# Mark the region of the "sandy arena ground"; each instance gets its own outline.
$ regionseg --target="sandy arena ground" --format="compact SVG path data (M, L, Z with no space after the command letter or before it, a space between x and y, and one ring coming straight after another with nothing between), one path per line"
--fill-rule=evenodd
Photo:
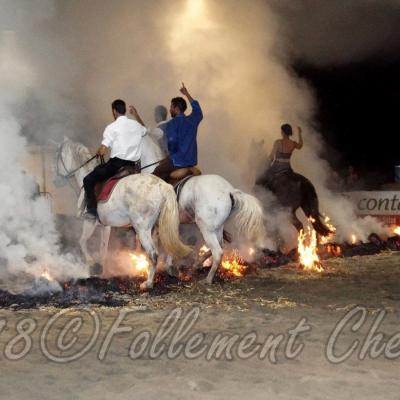
M116 334L103 360L97 359L105 337L121 309L92 307L101 322L100 335L89 352L76 361L61 363L49 360L42 352L40 344L43 329L50 317L61 310L45 307L40 309L19 311L0 310L0 317L7 325L2 329L0 325L0 399L22 399L39 400L54 399L208 399L400 399L399 367L400 363L400 340L392 339L390 351L373 359L368 351L364 360L359 359L360 349L375 318L383 317L377 332L383 333L378 349L400 330L399 310L400 300L400 253L386 252L376 256L329 260L325 262L326 273L320 274L307 274L291 266L265 270L242 279L210 287L198 284L191 284L162 296L141 295L132 297L132 306L122 325L132 327L134 331ZM201 308L199 320L179 342L187 345L189 336L202 331L205 335L205 343L211 343L219 333L243 335L253 332L258 339L247 350L255 349L256 343L263 343L269 334L284 335L281 344L262 361L255 355L245 360L239 358L239 352L232 351L233 360L214 357L207 362L205 354L191 360L182 355L169 360L166 347L160 356L152 359L147 351L138 359L129 358L129 349L132 341L141 331L148 330L153 338L169 311L178 306L184 309L183 317L194 307ZM365 307L365 323L357 330L351 331L362 312L354 316L340 332L333 352L339 355L361 340L347 360L338 364L331 363L326 356L327 344L334 328L357 304ZM25 317L36 319L37 326L30 336L33 347L19 360L11 361L6 358L23 351L25 340L11 342L17 335L16 323ZM303 316L310 329L296 338L296 346L303 345L302 352L290 360L284 355L289 336L288 330L293 329ZM88 314L79 309L69 309L63 318L67 321L73 316L84 315L84 324L79 331L76 346L88 341L93 326ZM52 328L46 338L46 348L54 355L59 356L63 353L56 349L56 339L61 336L65 324ZM174 337L172 332L162 340L168 345ZM73 336L70 331L63 339L66 343ZM71 352L65 348L64 356Z

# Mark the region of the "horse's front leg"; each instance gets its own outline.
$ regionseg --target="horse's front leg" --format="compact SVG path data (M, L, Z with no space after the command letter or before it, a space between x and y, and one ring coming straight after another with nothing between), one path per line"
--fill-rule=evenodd
M97 223L96 221L86 220L83 221L82 231L81 238L80 236L79 242L84 258L87 264L91 266L95 263L87 248L87 242L93 234L95 230Z
M103 268L105 267L106 263L107 254L109 241L111 231L111 227L107 226L103 226L101 230L100 254L100 262Z

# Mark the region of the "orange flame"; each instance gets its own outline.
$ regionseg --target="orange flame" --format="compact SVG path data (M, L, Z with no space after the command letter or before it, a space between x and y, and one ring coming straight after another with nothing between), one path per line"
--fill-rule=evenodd
M236 277L240 277L243 276L247 268L243 263L243 261L240 256L237 250L234 250L230 256L224 256L224 258L221 263L222 268L229 274Z
M336 227L332 224L331 225L329 216L325 216L324 222L327 227L329 228L332 233L326 236L322 236L320 239L321 244L325 244L330 243L333 239L335 235L336 231Z
M355 234L352 234L351 237L351 242L352 244L356 244L357 240L357 238Z
M206 254L210 249L205 245L204 245L200 248L199 252L199 256L202 256Z
M399 236L400 236L400 226L396 226L393 230L393 233Z
M43 272L42 272L40 277L46 279L48 281L52 281L54 280L47 269L44 269Z
M133 269L135 275L142 276L146 278L148 276L150 264L146 256L147 255L141 254L129 253L129 256L132 262Z
M308 228L307 234L302 230L300 231L298 239L298 250L301 264L305 270L310 271L322 272L323 268L318 256L317 251L317 239L315 230Z

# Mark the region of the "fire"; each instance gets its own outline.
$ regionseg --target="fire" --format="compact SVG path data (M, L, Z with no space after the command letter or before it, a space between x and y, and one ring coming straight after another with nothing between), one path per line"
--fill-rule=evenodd
M399 236L400 236L400 226L396 226L393 230L393 233Z
M46 279L48 281L52 281L54 280L46 268L45 270L44 268L43 272L42 272L40 277Z
M320 240L321 244L326 244L332 241L334 236L335 236L336 231L336 227L330 222L330 220L329 216L325 216L324 222L327 227L329 228L332 233L327 236L324 236L320 238Z
M199 252L199 256L202 256L206 254L210 249L205 245L204 245L200 248Z
M133 265L135 275L146 277L148 276L149 268L150 264L147 258L144 254L140 254L130 253L129 255Z
M224 256L224 258L221 263L222 268L227 272L232 275L236 277L240 277L243 276L247 268L240 256L237 250L234 250L230 256Z
M352 244L356 244L357 240L357 238L355 234L352 234L351 237L351 242Z
M308 228L308 232L306 233L302 230L300 231L298 239L298 250L301 264L305 270L310 271L322 272L323 268L318 256L317 251L317 239L315 230Z
M337 257L341 256L342 252L341 246L336 244L328 244L327 247L327 252Z

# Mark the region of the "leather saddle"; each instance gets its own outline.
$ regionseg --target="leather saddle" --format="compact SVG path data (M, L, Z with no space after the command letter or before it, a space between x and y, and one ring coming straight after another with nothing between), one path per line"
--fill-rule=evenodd
M118 170L116 174L107 180L106 181L97 183L95 187L95 191L96 197L98 202L106 202L109 198L113 191L115 187L121 179L127 176L138 173L137 167L133 166L123 166Z

